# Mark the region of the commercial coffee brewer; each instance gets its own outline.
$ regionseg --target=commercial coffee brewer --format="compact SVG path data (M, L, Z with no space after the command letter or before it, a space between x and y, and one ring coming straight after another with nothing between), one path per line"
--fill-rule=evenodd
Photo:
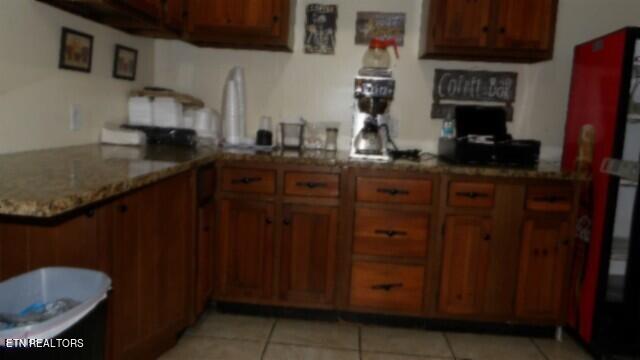
M391 160L388 147L389 143L389 106L393 99L395 90L395 81L392 77L391 72L386 70L361 69L355 80L355 88L354 92L355 102L353 120L353 130L350 157L358 159L381 161L387 161Z

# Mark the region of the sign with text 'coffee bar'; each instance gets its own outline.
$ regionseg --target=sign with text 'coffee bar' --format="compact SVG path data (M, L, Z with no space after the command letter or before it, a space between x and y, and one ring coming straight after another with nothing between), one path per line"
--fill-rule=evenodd
M505 106L510 114L512 111L512 104L515 100L516 95L517 77L517 73L513 72L503 72L436 69L433 91L433 97L432 118L444 118L448 112L456 105L487 103L502 103L497 106Z

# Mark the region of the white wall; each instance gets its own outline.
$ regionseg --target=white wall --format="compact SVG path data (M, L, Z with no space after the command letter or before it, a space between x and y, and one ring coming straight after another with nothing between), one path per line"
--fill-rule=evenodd
M139 87L153 82L153 40L130 36L124 33L61 11L33 0L3 0L0 18L0 153L97 142L100 128L106 121L123 121L126 117L126 102L129 90L133 87ZM94 44L92 70L91 74L58 69L60 38L62 25L94 36ZM112 78L112 67L115 43L139 49L137 82L131 82ZM68 131L70 104L78 104L83 118L82 126L78 132Z
M212 108L220 109L223 83L229 69L235 65L245 66L248 89L248 133L254 136L260 115L272 115L277 121L301 114L312 121L340 121L343 147L350 133L353 78L359 67L366 47L353 45L356 11L398 11L407 13L405 46L400 49L401 57L395 64L393 69L398 85L396 98L392 106L392 116L399 120L399 141L406 146L418 146L434 152L441 122L429 119L434 68L480 69L519 72L514 124L509 125L515 137L540 139L543 143L543 157L554 159L560 158L571 71L573 47L579 43L627 25L640 25L640 0L560 0L554 60L545 63L530 65L418 60L419 32L422 19L422 0L298 0L295 33L295 45L293 54L240 50L202 49L177 41L157 40L155 48L155 80L157 85L172 87L194 94L204 99ZM336 55L332 56L303 54L304 10L309 2L339 4L339 12Z

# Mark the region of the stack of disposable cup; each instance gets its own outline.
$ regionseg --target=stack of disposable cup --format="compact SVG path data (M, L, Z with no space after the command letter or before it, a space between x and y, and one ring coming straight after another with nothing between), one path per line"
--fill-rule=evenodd
M244 76L242 67L235 67L230 72L225 85L223 104L223 128L225 143L231 145L242 145L245 141L245 106L244 83Z

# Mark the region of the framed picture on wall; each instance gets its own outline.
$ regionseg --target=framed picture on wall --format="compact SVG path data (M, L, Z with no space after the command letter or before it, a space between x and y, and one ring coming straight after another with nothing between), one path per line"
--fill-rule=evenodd
M127 47L120 45L116 45L115 50L114 62L113 69L113 77L115 78L127 80L134 81L136 76L137 61L138 51L135 49Z
M59 64L59 68L64 69L86 72L91 73L93 43L93 36L78 31L63 27L62 30L60 51Z

